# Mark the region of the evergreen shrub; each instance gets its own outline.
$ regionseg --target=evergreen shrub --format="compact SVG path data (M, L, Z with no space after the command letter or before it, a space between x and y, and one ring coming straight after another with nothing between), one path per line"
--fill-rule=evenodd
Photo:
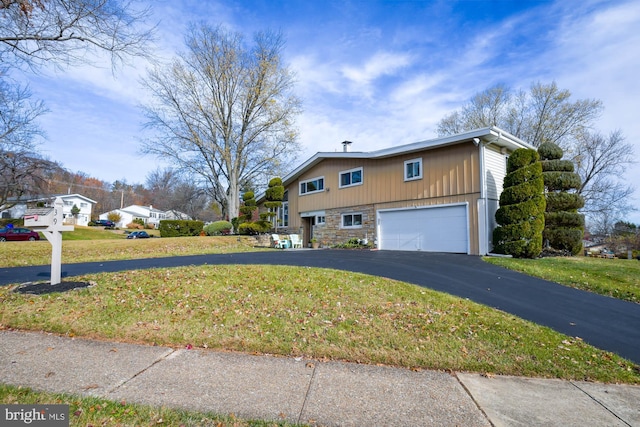
M538 153L534 150L521 148L513 152L507 163L507 174L504 180L504 189L500 197L500 207L496 213L496 220L499 225L493 232L494 251L518 257L535 258L542 252L542 232L544 228L544 220L545 200L543 192L544 186L542 175L542 166L539 161Z
M161 220L159 227L161 237L175 237L198 236L203 229L204 224L202 221L190 220Z
M216 221L207 225L203 229L208 236L213 236L226 235L230 234L233 227L232 223L228 221Z
M545 226L542 237L549 247L559 252L568 251L575 255L581 251L584 232L584 217L577 211L584 206L584 199L577 192L581 185L581 178L574 170L573 162L562 159L564 153L560 147L552 143L542 143L538 149L542 165L546 199Z

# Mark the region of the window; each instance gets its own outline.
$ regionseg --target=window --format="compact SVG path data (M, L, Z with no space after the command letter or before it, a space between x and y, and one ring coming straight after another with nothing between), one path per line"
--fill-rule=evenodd
M284 201L278 211L278 226L285 227L289 226L289 206L287 201Z
M316 225L324 225L326 222L326 217L323 215L318 215L320 216L316 216Z
M324 189L324 180L323 176L318 178L315 178L311 180L305 181L300 182L300 195L323 191Z
M362 226L362 214L360 213L356 213L352 214L343 214L342 217L342 228L361 228Z
M415 159L409 160L404 162L404 181L408 181L420 179L422 178L422 158Z
M88 206L88 204L86 203L80 203L80 207L83 208L87 208Z
M342 188L357 185L361 185L363 181L363 167L358 168L346 171L340 172L340 183L339 187Z

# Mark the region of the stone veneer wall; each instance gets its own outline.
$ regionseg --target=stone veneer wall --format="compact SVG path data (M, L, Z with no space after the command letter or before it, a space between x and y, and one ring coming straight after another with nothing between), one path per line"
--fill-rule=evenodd
M375 239L376 225L375 210L373 205L362 205L348 208L332 209L325 210L325 225L314 225L313 235L321 245L332 245L345 243L352 238L363 239L367 238L372 244ZM362 228L341 228L342 214L362 213Z

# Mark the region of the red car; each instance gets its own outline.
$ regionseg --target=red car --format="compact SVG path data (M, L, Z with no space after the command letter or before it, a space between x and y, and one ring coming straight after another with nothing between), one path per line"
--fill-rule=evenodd
M0 242L11 241L33 241L40 240L40 237L38 233L28 229L24 228L2 228L0 231Z

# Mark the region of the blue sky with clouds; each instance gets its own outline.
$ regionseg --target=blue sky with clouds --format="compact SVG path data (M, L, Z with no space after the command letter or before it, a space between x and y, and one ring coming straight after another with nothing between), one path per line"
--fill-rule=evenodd
M249 36L256 30L268 29L281 30L286 37L285 60L297 74L296 92L304 101L304 112L297 120L302 148L300 162L317 152L341 150L340 141L353 140L352 150L367 151L436 137L436 123L448 113L464 104L473 94L499 83L527 90L532 82L556 82L560 88L570 90L575 98L600 98L606 107L596 126L604 134L620 128L640 159L640 22L640 3L636 0L603 1L595 0L502 0L288 1L274 2L269 0L229 1L158 0L151 2L159 22L157 55L170 59L181 46L187 23L200 20L224 24ZM138 60L112 74L111 68L78 68L27 76L34 96L43 99L51 111L41 122L49 137L42 147L44 153L73 171L81 171L107 182L125 178L129 183L144 182L146 175L160 165L156 159L137 155L143 117L137 106L146 96L137 83L148 65ZM623 177L637 187L635 204L640 210L640 167L636 164ZM638 211L629 219L640 224Z

